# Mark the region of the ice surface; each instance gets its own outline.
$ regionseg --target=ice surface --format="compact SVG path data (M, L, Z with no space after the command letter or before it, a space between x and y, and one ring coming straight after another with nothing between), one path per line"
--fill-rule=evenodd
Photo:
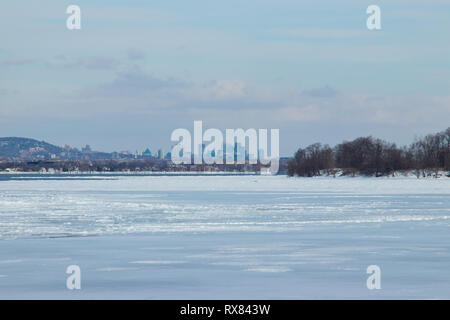
M89 179L20 179L0 182L0 298L128 298L132 299L261 298L267 299L326 298L450 298L450 179L372 178L289 178L282 176L120 176ZM82 271L82 290L70 291L65 288L66 266L78 264ZM366 267L373 264L379 265L382 271L382 290L366 289Z

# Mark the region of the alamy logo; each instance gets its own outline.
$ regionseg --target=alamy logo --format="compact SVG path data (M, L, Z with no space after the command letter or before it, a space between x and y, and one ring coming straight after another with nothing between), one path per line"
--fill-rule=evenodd
M381 270L379 266L375 265L369 265L366 270L367 274L371 274L368 278L366 284L368 289L370 290L377 289L381 289Z
M81 289L81 270L79 266L75 265L71 265L67 267L66 272L66 273L71 275L66 279L66 285L67 289L72 290L76 289L79 290Z
M279 169L279 129L270 129L270 152L269 154L268 135L268 129L246 129L226 129L225 136L225 144L222 132L217 129L211 128L203 132L203 126L202 121L194 121L194 133L193 142L190 131L186 129L180 128L173 131L171 137L171 141L178 142L172 149L171 154L171 159L174 164L224 164L225 157L225 164L253 164L270 165L268 172L275 175Z
M379 6L375 5L371 5L367 7L366 13L371 15L367 18L366 24L368 29L371 30L380 30L381 28L381 10Z
M81 10L79 6L75 5L71 5L67 7L66 12L68 14L72 14L67 18L66 22L66 25L69 30L77 30L81 29Z

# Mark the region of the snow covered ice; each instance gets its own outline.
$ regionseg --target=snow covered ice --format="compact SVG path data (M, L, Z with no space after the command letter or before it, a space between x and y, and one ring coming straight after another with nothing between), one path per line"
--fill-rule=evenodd
M79 299L102 298L148 299L269 299L360 298L364 299L403 298L450 298L450 179L380 178L288 178L284 176L170 176L56 177L45 179L19 176L13 180L0 181L0 298L33 298ZM82 290L66 290L66 267L79 264L82 274ZM366 267L377 264L381 269L382 290L368 290L366 286Z

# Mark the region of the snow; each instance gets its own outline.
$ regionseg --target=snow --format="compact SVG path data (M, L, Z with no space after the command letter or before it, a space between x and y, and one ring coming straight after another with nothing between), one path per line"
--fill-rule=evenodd
M21 298L92 299L107 298L142 299L281 299L350 298L373 299L410 298L450 298L450 179L413 179L409 177L383 178L288 178L284 176L145 176L88 177L78 178L21 179L0 181L0 298ZM66 267L73 264L79 265L82 272L82 290L66 290ZM382 274L382 290L366 289L366 267L374 264L380 266Z

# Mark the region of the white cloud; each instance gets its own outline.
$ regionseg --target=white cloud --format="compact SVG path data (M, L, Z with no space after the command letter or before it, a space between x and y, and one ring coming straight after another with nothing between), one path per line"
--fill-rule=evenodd
M30 58L10 58L12 59L7 59L2 61L2 64L8 66L20 66L30 64L37 62L36 59Z
M360 29L339 29L309 28L285 28L283 29L280 28L276 29L272 29L268 31L269 34L280 37L293 38L305 38L312 39L310 38L319 39L341 39L352 38L356 37L367 36L366 30Z
M243 98L247 95L247 85L245 82L237 80L216 80L200 86L192 86L188 88L184 88L183 93L185 97L191 100L209 101L210 102L216 101L233 100Z
M79 67L88 69L109 70L114 70L118 68L121 64L118 60L110 57L102 56L96 56L78 57L74 58L61 54L56 56L49 61L45 62L45 65L49 67L53 67L74 68Z

